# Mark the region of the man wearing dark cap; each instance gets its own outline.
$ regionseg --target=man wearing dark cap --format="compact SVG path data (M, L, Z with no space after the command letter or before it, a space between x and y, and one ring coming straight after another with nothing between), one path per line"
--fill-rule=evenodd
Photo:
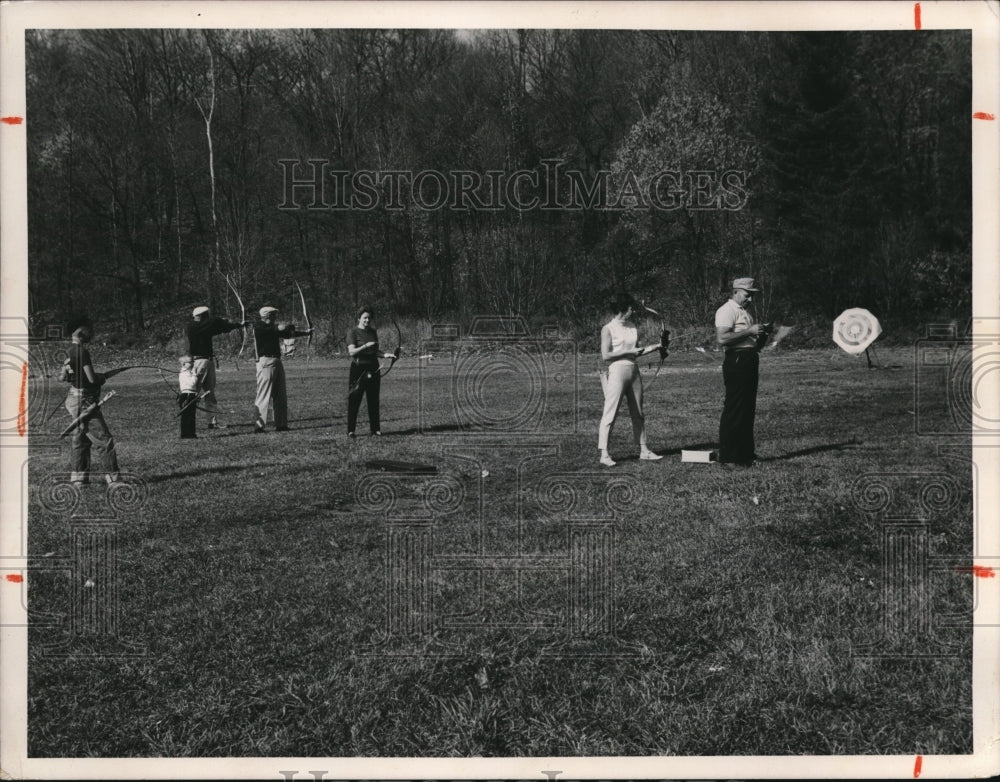
M215 393L216 382L214 354L212 340L213 336L231 331L249 325L249 321L234 323L212 316L209 307L199 306L192 311L193 320L186 325L186 332L188 343L188 352L193 361L193 369L199 380L198 392L211 416L208 429L223 428L217 419L218 405Z
M719 462L751 466L755 458L754 424L759 372L758 337L762 330L746 309L758 289L753 278L741 277L733 280L731 298L716 311L715 322L718 342L725 350L723 373L725 388L725 400L719 430Z

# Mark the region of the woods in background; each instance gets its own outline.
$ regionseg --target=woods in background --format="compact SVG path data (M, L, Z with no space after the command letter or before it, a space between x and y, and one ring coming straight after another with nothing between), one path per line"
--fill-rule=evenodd
M732 275L746 273L768 282L764 307L789 319L830 319L847 306L867 306L885 321L909 324L971 315L971 37L968 31L778 33L554 30L353 30L30 30L26 39L30 311L37 322L53 322L85 300L102 300L114 331L156 341L176 330L190 304L206 301L220 315L233 314L226 275L247 299L301 282L318 315L331 323L356 308L362 295L380 309L426 320L460 320L481 311L555 319L568 330L599 317L608 292L625 288L663 303L675 324L709 324ZM423 177L423 203L391 196L391 177L375 184L368 208L311 208L309 187L288 191L288 180L309 177L311 160L335 172L440 172L455 187L459 171L482 176L457 203L428 208L441 179ZM488 203L498 181L524 171L514 192L528 208L460 208ZM323 179L329 201L347 180Z

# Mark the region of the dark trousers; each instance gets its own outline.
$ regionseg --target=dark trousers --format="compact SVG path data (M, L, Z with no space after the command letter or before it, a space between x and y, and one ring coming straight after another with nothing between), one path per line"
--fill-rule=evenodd
M362 396L366 396L370 429L372 433L380 430L379 410L380 406L379 399L381 378L378 369L378 365L373 365L352 363L349 376L348 415L348 432L354 432L361 403Z
M719 428L719 461L749 464L754 460L754 424L759 376L759 354L751 349L726 352L723 367L723 375L725 387L725 400Z
M196 420L197 406L196 401L197 395L193 393L181 393L178 398L178 405L182 412L180 412L180 437L186 439L196 437Z

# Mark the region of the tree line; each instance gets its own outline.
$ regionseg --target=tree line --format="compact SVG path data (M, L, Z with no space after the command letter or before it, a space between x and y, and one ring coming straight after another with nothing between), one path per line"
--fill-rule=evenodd
M293 317L295 281L305 290L313 320L341 323L360 304L424 321L464 321L481 312L553 319L570 330L603 314L608 294L626 288L667 313L674 324L708 324L732 276L749 272L764 283L763 311L806 320L831 319L847 306L866 306L887 321L912 325L934 318L968 318L971 301L971 35L966 31L831 32L795 33L555 30L32 30L26 35L30 310L35 322L50 322L87 307L118 331L153 339L173 333L195 303L238 316L226 277L251 307L271 302Z

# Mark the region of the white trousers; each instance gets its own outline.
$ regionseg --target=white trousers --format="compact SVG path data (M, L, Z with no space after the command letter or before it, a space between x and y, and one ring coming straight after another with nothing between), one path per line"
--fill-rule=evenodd
M646 441L642 403L643 387L638 365L631 361L617 361L608 367L607 381L604 385L605 400L602 418L600 423L598 449L607 450L609 436L613 427L622 396L626 397L635 441L645 451Z
M256 374L256 393L255 406L257 410L260 424L265 425L267 421L269 403L273 406L275 426L283 429L288 425L286 380L282 362L279 358L269 357L262 357L257 361Z

